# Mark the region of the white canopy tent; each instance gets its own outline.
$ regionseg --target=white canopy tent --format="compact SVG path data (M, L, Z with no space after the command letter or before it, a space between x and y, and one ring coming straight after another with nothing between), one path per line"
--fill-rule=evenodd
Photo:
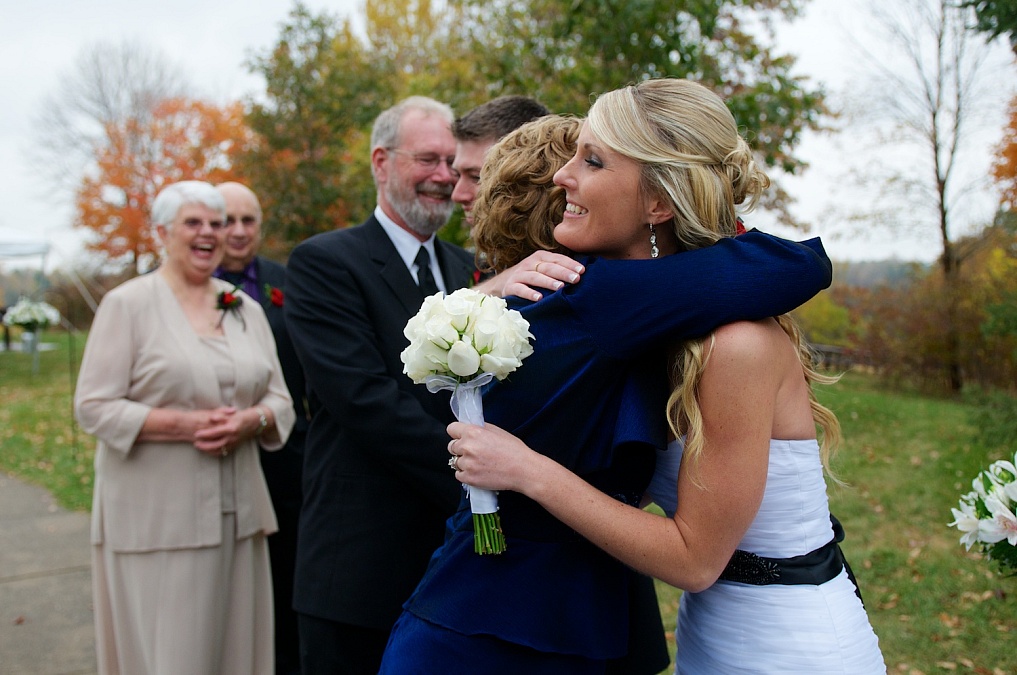
M50 244L43 242L17 241L0 241L0 260L7 258L21 258L39 256L41 264L41 269L45 270L47 257L51 249ZM94 314L97 308L97 301L84 285L76 272L72 269L67 269L68 276Z
M40 257L44 269L45 267L45 262L50 250L50 244L42 242L18 241L0 241L0 259L9 258Z

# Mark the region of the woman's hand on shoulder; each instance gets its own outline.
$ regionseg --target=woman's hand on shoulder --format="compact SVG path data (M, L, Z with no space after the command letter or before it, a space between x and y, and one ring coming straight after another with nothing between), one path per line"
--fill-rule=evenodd
M501 297L516 296L529 300L536 301L541 299L542 293L536 289L555 291L563 287L565 283L577 283L585 270L583 266L568 256L548 251L537 251L518 263L475 287L480 292Z

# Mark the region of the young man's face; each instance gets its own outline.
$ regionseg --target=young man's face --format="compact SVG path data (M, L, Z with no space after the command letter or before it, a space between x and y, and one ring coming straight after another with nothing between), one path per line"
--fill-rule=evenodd
M485 140L457 141L455 159L452 166L459 176L452 194L452 200L462 206L466 222L472 228L473 224L472 207L478 191L481 171L486 153L495 144L496 139Z

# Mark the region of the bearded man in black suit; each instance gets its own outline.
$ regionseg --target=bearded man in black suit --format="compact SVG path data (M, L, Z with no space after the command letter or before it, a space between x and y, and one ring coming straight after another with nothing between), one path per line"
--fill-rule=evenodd
M457 146L449 128L454 116L448 105L420 96L409 98L380 114L371 136L371 164L377 190L377 207L364 224L313 236L297 246L289 257L286 314L307 379L312 418L305 451L304 484L294 601L298 615L304 673L376 673L391 628L426 567L430 555L443 541L445 520L456 510L462 489L447 466L447 425L452 419L448 394L432 394L403 375L400 354L407 344L402 330L427 296L439 290L449 293L470 283L475 268L471 254L434 236L452 214L451 193L457 178L451 167Z

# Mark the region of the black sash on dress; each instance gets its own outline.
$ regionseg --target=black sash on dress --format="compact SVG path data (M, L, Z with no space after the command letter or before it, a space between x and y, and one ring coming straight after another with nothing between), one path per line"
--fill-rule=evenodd
M862 599L858 584L850 567L847 562L839 545L845 538L843 527L835 517L831 515L834 537L831 541L817 549L803 555L786 558L768 558L741 550L736 551L718 579L754 585L819 585L834 579L844 568L855 587L856 596Z

